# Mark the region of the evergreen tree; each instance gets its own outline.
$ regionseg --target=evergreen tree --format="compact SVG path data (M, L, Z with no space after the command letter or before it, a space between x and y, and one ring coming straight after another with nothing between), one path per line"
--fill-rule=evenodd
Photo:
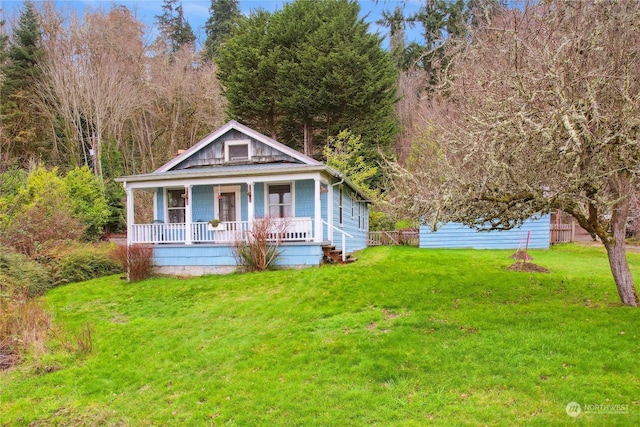
M164 0L162 8L164 14L155 16L159 29L161 42L165 45L167 50L165 53L173 55L184 46L194 49L196 37L191 26L184 16L182 5L179 0Z
M33 99L36 82L40 75L38 63L43 56L39 18L34 3L27 1L22 9L16 26L10 38L9 44L5 53L2 84L0 88L0 118L2 122L3 154L6 158L2 161L19 160L24 163L32 159L47 156L38 134L37 111L34 106Z
M445 69L450 60L445 53L445 42L467 36L469 31L506 9L506 0L425 0L416 13L405 17L400 8L396 7L393 13L384 10L382 19L376 23L389 28L391 40L391 50L397 65L402 71L420 70L426 73L427 87L432 86L439 81L437 69ZM407 25L421 28L422 40L414 41L406 46L404 42L404 32Z
M396 131L393 109L397 72L389 54L382 49L380 36L369 33L368 24L358 17L359 7L356 2L344 0L317 1L311 0L298 0L271 14L261 10L242 20L226 43L220 47L218 60L219 76L227 96L229 115L297 149L303 147L306 154L320 158L326 141L346 128L362 138L365 158L374 165L379 157L378 148L388 149Z
M234 23L241 15L238 5L238 0L211 0L210 12L210 16L205 25L205 29L207 37L205 43L204 51L203 55L206 60L212 60L217 54L218 48L231 33Z

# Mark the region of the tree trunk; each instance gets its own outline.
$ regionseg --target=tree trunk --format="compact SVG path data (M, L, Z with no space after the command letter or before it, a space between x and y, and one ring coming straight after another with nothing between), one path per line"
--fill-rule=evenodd
M636 307L638 306L638 298L633 278L630 271L626 257L625 244L624 238L620 240L616 239L613 243L605 244L608 256L610 266L620 298L623 304Z
M626 251L625 244L627 221L630 204L629 192L630 182L629 178L622 173L611 177L609 181L611 189L614 194L619 196L613 206L611 217L611 221L609 225L611 231L608 236L600 236L607 251L610 266L622 304L638 307L638 298L633 278L631 274L626 256Z
M304 154L312 158L312 119L305 119L303 124L304 128L303 130L304 134Z

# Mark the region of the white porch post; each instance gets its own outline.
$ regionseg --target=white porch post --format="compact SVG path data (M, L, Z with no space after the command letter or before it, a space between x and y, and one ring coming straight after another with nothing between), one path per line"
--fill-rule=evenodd
M314 178L315 186L315 192L314 215L315 219L314 242L321 242L323 239L323 228L321 212L321 183L320 178Z
M185 204L185 244L192 244L192 185L185 185L185 191L186 195Z
M134 213L134 205L133 190L130 188L128 188L126 182L123 183L125 189L126 195L126 212L127 234L127 246L131 245L133 242L133 227L135 218Z
M255 202L254 185L254 181L247 181L248 201L248 207L247 205L248 213L248 219L249 227L250 229L255 218Z
M157 187L153 193L153 219L156 220L159 218L158 213L158 189Z
M329 225L327 228L328 234L328 239L333 245L333 220L334 216L333 207L333 191L334 187L330 179L327 187L328 191L327 196L327 221Z

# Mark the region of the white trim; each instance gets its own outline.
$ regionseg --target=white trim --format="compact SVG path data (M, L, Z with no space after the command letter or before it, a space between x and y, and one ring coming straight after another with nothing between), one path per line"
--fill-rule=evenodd
M354 195L350 195L349 197L351 208L351 219L354 220L355 218L355 197L352 196Z
M314 234L314 241L319 242L323 241L323 235L322 231L323 229L321 211L321 178L314 179L314 223L315 227Z
M255 187L253 181L247 181L246 186L247 184L247 219L250 225L254 221L255 217Z
M232 192L235 193L235 199L236 221L241 221L241 185L227 185L225 186L214 186L213 190L214 200L214 218L220 219L219 205L218 201L218 197L220 193L228 193Z
M185 244L189 245L192 244L192 233L190 232L191 228L193 212L192 211L192 191L193 185L185 185L185 192L186 196L185 201Z
M310 172L306 173L302 173L286 175L258 175L252 176L242 175L229 177L181 179L169 179L154 181L141 181L133 183L128 182L128 188L141 189L148 189L156 187L182 187L186 185L202 186L203 185L221 185L236 184L240 182L246 182L249 177L255 182L289 182L301 180L312 180L319 176L319 172Z
M242 140L229 140L224 142L224 153L225 163L232 163L240 161L249 161L253 158L251 139L244 139ZM229 159L229 146L239 146L242 145L247 145L247 158L245 158L234 160Z
M342 184L339 185L338 194L338 225L343 227L344 223L344 218L345 214L344 209L344 188Z
M329 183L327 189L328 187L327 200L327 212L328 232L327 237L329 241L333 242L333 237L334 215L333 203L334 191L334 186Z
M182 184L165 187L164 188L163 200L164 204L163 208L164 212L164 218L163 223L170 223L169 210L169 202L168 191L173 190L182 190L184 194L188 194L187 187L189 184L184 183ZM185 200L185 206L180 208L184 209L185 217L185 224L187 220L187 200Z
M157 187L153 193L153 218L154 220L158 219L158 194L159 192Z
M269 185L290 185L291 193L291 213L290 217L295 218L295 191L296 193L295 185L295 181L264 181L264 216L268 218L270 209L269 200Z
M133 188L127 188L126 181L124 184L126 196L126 210L127 232L127 245L131 245L132 241L133 233L133 225L135 224L134 203Z

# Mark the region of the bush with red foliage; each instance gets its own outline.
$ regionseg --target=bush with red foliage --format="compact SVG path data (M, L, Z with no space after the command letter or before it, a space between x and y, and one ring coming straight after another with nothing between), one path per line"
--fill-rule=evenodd
M152 276L153 262L153 250L150 246L137 244L131 245L118 245L112 254L114 258L121 266L124 271L127 272L127 278L129 282L134 282L143 280Z

